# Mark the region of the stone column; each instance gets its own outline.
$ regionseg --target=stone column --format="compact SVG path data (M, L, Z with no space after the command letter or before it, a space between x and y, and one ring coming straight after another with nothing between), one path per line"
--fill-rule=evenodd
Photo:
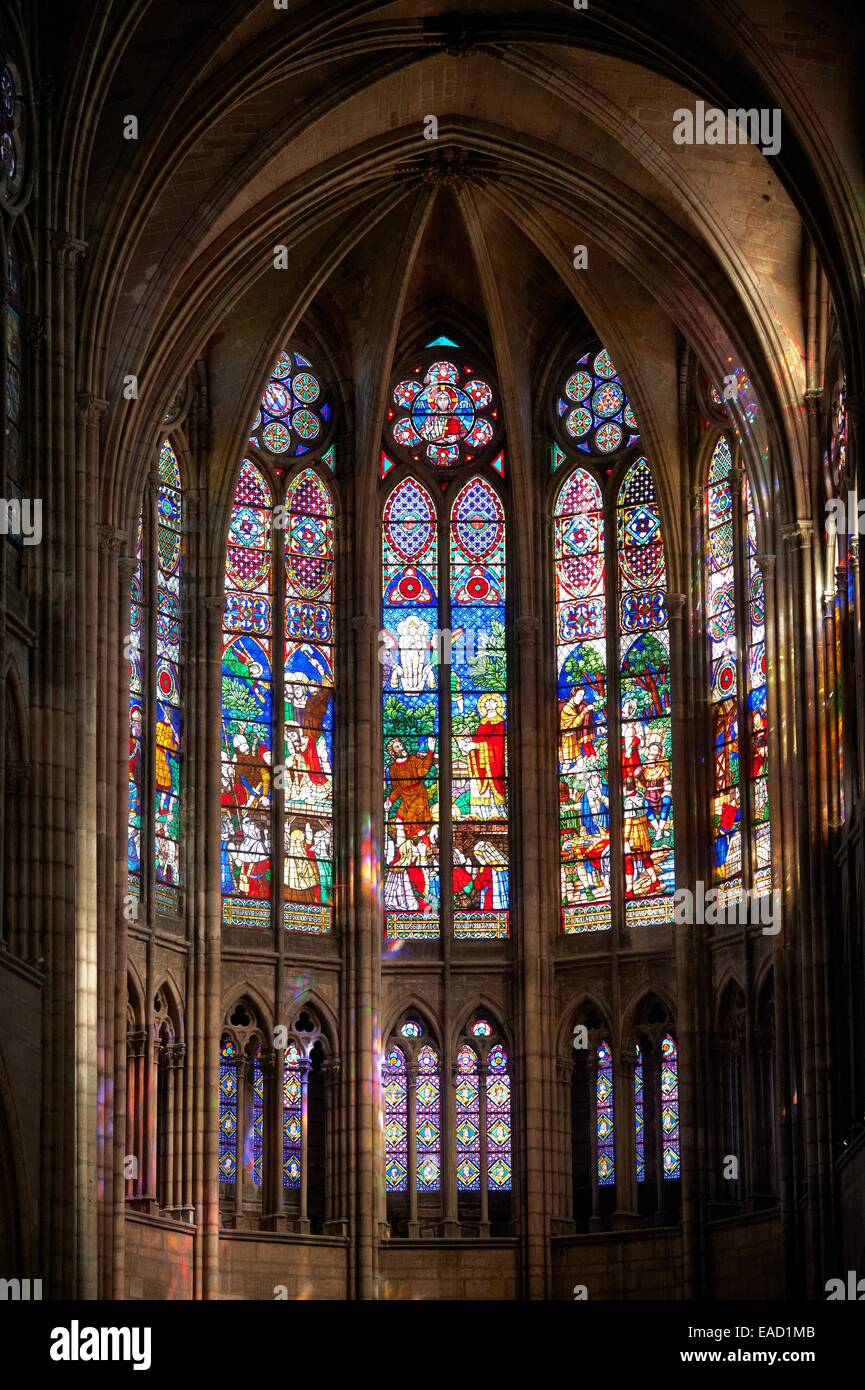
M613 1224L616 1229L627 1229L635 1225L637 1218L636 1166L635 1157L635 1120L634 1087L635 1059L632 1050L623 1046L614 1050L614 1114L616 1178L615 1182L616 1202Z

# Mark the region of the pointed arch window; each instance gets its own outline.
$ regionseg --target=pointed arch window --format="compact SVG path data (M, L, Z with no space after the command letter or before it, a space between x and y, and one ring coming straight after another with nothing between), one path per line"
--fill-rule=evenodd
M182 845L183 773L183 496L179 462L169 439L162 442L149 502L138 518L135 531L135 561L130 590L129 683L128 886L130 897L152 903L157 912L170 915L180 912L180 894L183 883Z
M385 1185L389 1217L396 1233L418 1234L420 1216L439 1217L442 1182L441 1060L439 1048L426 1026L417 1017L408 1016L398 1025L388 1045L382 1070L385 1144Z
M757 561L756 517L751 489L743 468L734 461L735 446L726 434L719 435L710 457L705 486L705 595L713 749L712 796L712 877L724 903L740 901L745 885L759 897L771 891L771 831L769 823L767 679L763 574Z
M678 1045L664 1008L651 1000L643 1012L634 1057L634 1111L636 1170L639 1210L644 1213L663 1212L673 1216L678 1209L681 1156Z
M403 466L384 496L382 520L383 720L385 779L384 905L387 936L392 939L438 938L442 923L458 939L495 939L509 936L508 770L507 766L506 517L501 494L481 468L487 466L501 478L505 471L498 396L483 372L462 357L439 350L457 345L442 335L393 379L382 456L382 477Z
M224 926L266 929L280 921L285 930L321 935L332 930L334 894L333 800L334 590L334 506L330 487L319 469L333 470L333 448L326 447L333 416L319 377L306 358L297 353L281 353L264 392L249 441L255 447L240 468L229 523L226 553L222 683L222 882Z
M476 1015L458 1042L455 1090L456 1112L456 1171L459 1218L469 1225L476 1221L481 1235L506 1229L510 1214L510 1196L512 1188L512 1127L510 1062L507 1050L498 1030L487 1016Z
M674 873L670 659L665 551L661 519L650 462L634 448L639 441L635 415L607 352L582 356L563 382L556 408L554 468L564 467L575 448L593 457L572 467L558 491L554 511L555 618L559 728L559 793L562 930L567 934L610 929L615 919L630 927L667 924L673 920Z

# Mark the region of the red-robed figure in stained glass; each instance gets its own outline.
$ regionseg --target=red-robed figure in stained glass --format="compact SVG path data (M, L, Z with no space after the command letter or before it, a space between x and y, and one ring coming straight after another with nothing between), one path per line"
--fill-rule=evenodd
M505 706L503 698L497 694L488 694L480 697L477 704L480 721L468 747L468 765L472 783L472 814L489 819L504 815L506 803L506 777Z

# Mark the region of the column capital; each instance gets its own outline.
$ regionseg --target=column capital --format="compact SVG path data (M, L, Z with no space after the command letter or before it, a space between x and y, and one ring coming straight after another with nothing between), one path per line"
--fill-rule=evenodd
M75 275L88 249L88 243L58 230L52 237L52 246L55 253L56 262L61 268L69 270Z
M517 617L515 626L518 640L521 645L530 645L536 642L539 629L539 619L531 614Z
M850 566L854 571L858 571L859 567L859 543L858 538L850 538L848 542L848 554Z
M105 414L108 408L108 401L89 392L78 392L75 398L76 413L86 424L96 425Z
M765 578L770 579L774 574L776 563L776 555L766 552L755 555L755 562Z
M361 614L351 617L351 623L357 642L363 642L369 639L379 627L377 620L366 614Z
M142 1029L127 1033L127 1056L132 1059L137 1059L143 1057L147 1040L147 1035L145 1030Z
M677 620L681 620L683 616L686 602L686 595L682 593L672 592L668 592L666 596L667 609L670 617Z
M114 526L99 523L96 528L100 549L109 555L119 557L128 539L127 533Z
M809 519L799 519L785 526L782 531L783 538L790 551L810 549L813 543L814 523Z

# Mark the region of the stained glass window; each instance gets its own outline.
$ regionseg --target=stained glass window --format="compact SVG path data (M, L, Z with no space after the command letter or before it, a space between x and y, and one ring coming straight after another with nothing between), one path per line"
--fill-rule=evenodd
M602 1042L598 1048L597 1056L598 1064L596 1090L597 1160L598 1184L604 1186L614 1185L615 1180L613 1085L613 1062L611 1050L607 1042Z
M333 745L333 602L334 556L333 507L327 487L311 468L296 475L286 493L285 566L285 738L284 923L287 929L323 934L330 930L333 898L333 845L332 759Z
M556 420L565 444L586 453L609 455L635 444L640 439L636 418L618 374L605 348L583 354L566 375L556 399ZM553 471L565 461L566 455L559 451L552 456Z
M737 635L735 554L735 515L731 449L726 438L721 436L711 456L706 489L707 549L706 559L707 621L710 666L713 755L713 874L716 884L723 887L724 896L738 897L742 881L741 807L740 796L738 656Z
M732 449L727 436L720 435L710 458L705 491L706 556L705 561L706 609L713 747L712 860L714 880L725 902L740 900L745 876L743 825L747 827L751 887L759 896L771 891L771 838L768 790L768 729L764 591L762 573L757 563L756 519L749 481L734 469ZM747 759L743 777L741 753L744 741ZM743 589L746 595L744 606L738 602Z
M416 1100L417 1172L417 1192L437 1192L440 1187L441 1161L441 1130L439 1062L435 1049L428 1044L419 1049L417 1056Z
M155 911L170 915L179 912L182 877L181 820L182 800L183 500L180 470L174 448L166 438L160 446L154 512L149 508L138 517L135 530L135 559L130 588L129 691L128 892L138 900L147 895L148 875L152 872Z
M130 604L129 671L129 757L128 780L128 891L136 900L141 900L142 890L141 846L142 800L144 776L144 653L143 649L147 609L144 583L143 516L136 522L135 541L135 564L131 581Z
M663 1151L663 1176L665 1180L678 1180L680 1176L680 1150L678 1072L678 1057L676 1044L671 1034L667 1034L661 1042L661 1075L660 1079L661 1107L661 1124Z
M384 1122L385 1130L385 1184L387 1192L400 1193L408 1190L408 1077L405 1053L395 1044L388 1049L383 1068Z
M218 1163L221 1183L232 1184L236 1182L237 1176L238 1085L238 1045L228 1036L223 1036L220 1050L219 1091L219 1158Z
M457 1055L457 1073L455 1093L456 1105L456 1166L458 1190L464 1192L479 1192L481 1168L480 1095L478 1058L474 1049L468 1044L462 1044Z
M635 1055L634 1089L635 1137L636 1174L638 1183L644 1182L646 1177L645 1168L644 1097L644 1067L642 1051L638 1045Z
M623 793L625 917L627 927L669 923L673 916L674 880L670 666L670 641L667 610L665 553L661 521L651 469L642 456L629 467L619 490L617 510L617 547L619 578L619 656L621 731L621 769Z
M384 507L382 572L384 645L382 653L383 731L385 758L385 862L384 903L388 938L421 938L438 936L440 893L439 858L439 706L438 673L434 643L439 626L437 517L432 498L423 485L407 477L389 495Z
M605 532L601 486L585 468L573 472L558 496L555 514L555 561L559 739L559 791L562 927L566 933L608 929L611 925L611 886L607 700L607 612L605 582Z
M746 689L751 761L750 777L751 845L751 877L753 891L760 895L767 895L772 889L770 806L768 790L768 734L767 663L764 577L757 560L757 542L756 519L750 484L745 476L745 523L747 539L747 668Z
M11 67L4 63L0 69L0 186L7 188L14 183L20 167L20 157L17 115L17 108L19 97L16 81Z
M485 458L499 433L499 409L492 386L468 364L456 359L427 353L408 373L394 383L387 416L390 445L406 459L448 468Z
M316 468L334 472L335 452L326 442L333 423L332 408L318 371L300 352L281 352L263 392L250 433L251 453L240 469L230 521L226 556L222 731L222 863L223 923L227 926L268 928L277 920L273 884L282 881L282 926L292 932L327 934L332 928L334 892L333 796L334 594L334 507L329 487ZM274 806L282 831L273 839ZM282 761L274 765L274 750L281 750Z
M552 470L577 460L557 495L554 518L555 603L559 748L558 758L562 931L568 934L610 929L614 904L623 888L625 926L671 923L674 891L670 658L664 542L653 476L647 459L638 453L639 433L635 414L607 350L586 352L566 373L554 407L558 442L553 443ZM621 813L610 813L610 746L621 777ZM608 697L610 664L618 668L618 697L612 710ZM621 860L613 827L621 814ZM583 465L576 450L590 456ZM608 602L608 574L614 577ZM604 484L612 474L619 483Z
M492 938L507 937L509 897L507 750L507 660L505 630L505 524L503 508L497 493L483 478L473 478L458 494L451 511L450 578L451 610L451 679L453 874L454 931L455 937Z
M290 1189L299 1189L301 1181L302 1139L303 1108L302 1104L301 1053L296 1042L290 1041L285 1050L283 1074L283 1187Z
M250 1129L245 1147L245 1161L248 1168L250 1178L254 1186L260 1187L263 1179L265 1087L264 1071L259 1050L257 1048L252 1060L252 1073Z
M156 905L166 912L176 912L178 907L178 889L181 882L181 846L180 842L182 747L182 645L181 592L182 568L182 498L180 472L175 453L167 439L160 449L157 499L156 682L155 780L156 784L155 855Z
M226 558L222 677L222 857L223 922L226 926L269 927L271 922L272 838L271 834L273 721L272 674L273 634L272 494L264 476L248 459L241 466L230 516Z
M507 1053L499 1043L495 1043L487 1055L486 1094L487 1169L489 1192L502 1192L511 1190L512 1175L511 1154L511 1092Z
M283 352L279 356L263 393L250 433L250 443L284 459L291 459L308 453L323 443L331 423L331 406L325 396L320 378L310 362L298 352Z

